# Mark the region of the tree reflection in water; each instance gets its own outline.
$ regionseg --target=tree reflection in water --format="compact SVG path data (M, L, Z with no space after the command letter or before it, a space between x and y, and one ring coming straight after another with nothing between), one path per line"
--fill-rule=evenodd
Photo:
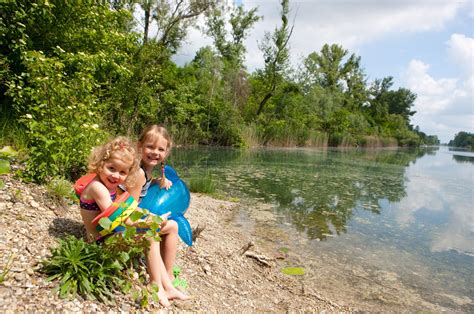
M397 202L406 195L405 188L405 168L426 154L432 154L434 150L424 149L409 150L401 149L359 150L353 149L338 150L276 149L241 150L210 148L176 150L171 156L171 162L184 178L194 175L211 174L222 192L245 199L258 199L270 204L276 204L275 209L285 222L289 222L302 232L306 232L308 238L324 240L329 236L346 232L347 225L356 210L365 210L377 214L382 210L378 202L383 199L393 202Z

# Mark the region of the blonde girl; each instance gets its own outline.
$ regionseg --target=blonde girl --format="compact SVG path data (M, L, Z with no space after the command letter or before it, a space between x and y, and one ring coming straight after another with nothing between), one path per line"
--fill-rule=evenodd
M143 130L138 142L138 149L141 156L140 170L138 172L137 183L133 186L127 189L132 196L141 199L146 195L148 189L153 181L161 185L159 187L169 189L173 183L163 177L155 179L153 179L153 172L156 168L161 166L165 161L171 151L172 143L170 135L164 127L156 125L152 125L147 127ZM160 246L160 254L170 280L174 280L173 270L173 266L175 262L178 242L178 224L174 221L170 219L160 232L162 239Z
M89 157L88 172L97 174L94 180L85 188L80 197L80 201L81 215L86 228L88 238L96 239L100 236L91 221L102 211L108 208L116 198L118 186L122 184L133 184L138 176L139 164L136 158L136 151L127 138L123 137L118 137L101 146L95 148Z
M81 194L80 201L81 214L89 238L97 239L99 236L92 221L97 215L108 208L116 198L117 189L121 184L135 185L135 181L139 178L139 165L135 148L127 138L123 137L118 137L101 146L94 149L90 156L88 166L89 172L97 174L92 182L88 184ZM150 247L147 257L147 266L152 282L156 283L159 288L158 295L160 299L160 304L166 307L170 305L169 299L187 299L188 297L174 287L169 277L159 254L160 243L150 239ZM150 219L145 220L141 219L136 222L125 221L128 225L132 225L138 227L148 227ZM161 218L166 222L168 215L164 214Z

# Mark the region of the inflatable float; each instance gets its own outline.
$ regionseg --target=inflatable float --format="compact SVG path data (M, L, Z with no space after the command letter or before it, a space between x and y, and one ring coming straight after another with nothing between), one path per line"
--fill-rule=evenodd
M190 204L190 194L186 185L179 177L174 169L169 166L164 166L164 176L173 183L169 190L162 189L156 184L152 184L148 190L146 195L138 205L137 201L125 191L120 197L115 200L109 208L99 214L92 222L96 226L96 230L103 236L115 232L123 231L124 227L120 226L125 219L129 217L138 206L149 211L154 214L160 215L171 212L168 218L177 222L178 226L178 233L183 242L190 246L192 245L192 230L188 221L184 216ZM80 196L89 183L96 177L96 174L87 174L76 181L74 188L76 195ZM109 218L112 223L110 227L105 229L98 224L99 220L105 217Z
M183 242L190 246L192 245L192 230L188 221L184 216L190 204L190 193L186 185L179 177L175 170L170 166L166 165L164 168L164 176L173 183L169 190L162 189L156 184L152 184L148 190L146 196L141 201L139 205L140 208L146 209L155 214L161 215L171 211L171 215L167 218L177 222L178 226L178 233Z

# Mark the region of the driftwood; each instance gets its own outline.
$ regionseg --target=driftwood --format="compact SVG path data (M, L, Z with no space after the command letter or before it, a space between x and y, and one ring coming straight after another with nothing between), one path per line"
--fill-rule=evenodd
M247 252L246 251L245 256L248 257L252 258L254 259L261 264L267 267L272 267L272 265L270 263L273 259L267 257L263 255L259 255L253 252L249 252L251 251Z
M196 227L192 229L192 242L195 242L197 238L205 228L205 225L204 227L200 227L200 225L197 225Z
M254 243L250 241L251 242L249 242L240 249L239 250L240 255L242 255L247 252L250 248L254 246Z

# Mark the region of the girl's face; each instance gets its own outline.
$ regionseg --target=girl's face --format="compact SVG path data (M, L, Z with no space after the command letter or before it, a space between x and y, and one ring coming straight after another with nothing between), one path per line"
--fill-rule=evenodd
M128 176L131 166L130 162L126 162L121 159L115 158L111 158L105 162L99 174L99 178L102 183L106 186L109 191L114 191L119 185L124 183Z
M142 162L144 166L148 168L157 166L159 164L164 161L168 154L168 141L160 135L157 139L147 141L142 144Z

